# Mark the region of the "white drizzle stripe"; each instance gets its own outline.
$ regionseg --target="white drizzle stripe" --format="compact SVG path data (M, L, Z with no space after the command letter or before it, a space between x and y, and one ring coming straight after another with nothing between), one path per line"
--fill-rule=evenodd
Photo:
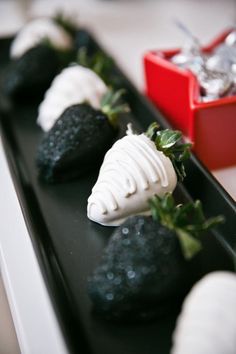
M114 160L116 163L113 162L107 163L105 167L103 168L102 173L109 173L113 172L118 174L119 176L120 172L120 171L123 167L123 171L125 183L121 180L120 184L123 188L124 185L128 188L123 191L125 197L126 197L136 192L137 188L136 179L129 173L133 171L132 170L129 164L125 161ZM117 183L119 183L118 180Z
M114 155L120 155L122 159L122 155L123 157L123 159L127 159L127 161L132 167L132 173L135 173L137 177L138 177L144 190L148 188L148 184L147 177L144 170L143 171L142 166L139 165L138 158L137 156L134 156L135 150L131 151L131 149L128 150L128 146L127 144L127 149L124 151L123 152L118 150L119 149L114 150ZM114 157L113 155L113 163L117 163L117 159L119 161L118 157ZM124 178L124 174L123 168L121 171L120 169L121 177L122 178Z
M119 192L123 193L123 191L118 187L120 187L117 182L108 178L106 179L100 180L97 185L97 190L96 188L95 193L101 190L103 185L107 188L107 192L109 192L111 209L113 210L117 210L118 206L115 196L115 194L119 193Z
M99 207L101 211L101 212L103 215L107 213L107 209L105 205L102 201L99 201L99 203L96 202L96 197L94 196L90 198L90 202L88 206L88 212L90 215L90 211L93 205L96 207Z
M105 191L101 188L94 191L93 196L93 197L96 196L98 197L99 195L99 204L104 204L103 200L106 199L106 195L108 196L107 200L109 200L106 206L106 203L105 205L105 213L107 213L109 209L113 210L117 210L118 209L118 205L114 195L111 193L110 188L106 188L108 189Z
M140 138L140 142L134 142L134 147L135 145L137 149L141 150L146 159L142 162L144 163L148 173L150 174L150 178L152 182L156 183L159 179L158 171L154 163L153 164L153 160L145 150L142 145L143 143Z
M129 132L129 136L125 137L127 144L127 146L119 146L121 141L121 140L114 144L114 149L117 145L118 150L120 148L126 152L124 153L128 153L127 148L128 150L128 145L129 143L130 150L137 152L137 150L141 150L140 153L141 154L145 155L146 159L143 159L142 163L146 163L148 169L154 168L153 169L153 174L151 178L153 182L157 182L161 177L161 182L163 186L167 186L168 184L168 180L166 172L162 162L160 160L153 149L153 146L148 146L150 145L146 143L150 143L153 145L154 143L149 140L144 134L138 136L136 135L132 135ZM108 151L107 156L112 153L113 155L115 151ZM130 136L134 137L133 138L132 142L127 139ZM130 158L133 159L133 156ZM148 162L145 160L148 159Z
M106 178L104 178L98 182L98 186L102 185L103 184L108 185L109 183L109 189L113 189L112 188L117 191L116 192L121 194L124 197L128 196L129 194L126 190L125 192L122 183L121 184L119 180L114 181L111 177L110 179L109 175L106 175ZM114 173L117 171L113 170Z
M146 159L142 161L142 169L144 170L146 182L146 186L144 186L144 190L148 188L148 174L151 180L151 181L156 182L160 179L159 178L158 170L155 171L152 167L153 167L152 161L145 151L142 148L141 150L141 145L142 143L140 139L140 146L138 146L138 144L134 144L134 146L129 150L135 152L135 145L136 145L136 149L143 153L143 154L146 158ZM140 160L139 164L139 166L141 162ZM139 158L139 156L136 157ZM144 151L141 151L142 150Z
M106 158L106 163L102 165L101 171L101 175L105 174L108 171L112 169L118 175L120 175L122 170L123 178L123 180L121 177L123 187L124 185L124 178L127 182L128 179L127 187L127 193L124 194L134 194L137 189L137 185L135 177L132 175L133 171L132 167L130 166L129 161L121 160L118 158L123 156L120 153L115 156L113 156L110 160ZM114 151L114 153L116 152L118 151Z
M140 142L136 143L135 140L135 138L137 137L133 136L133 140L131 144L130 140L129 143L128 141L126 153L128 153L131 160L133 159L135 160L136 168L141 173L142 170L143 184L143 189L145 190L147 189L149 185L148 180L148 169L150 172L152 165L149 163L151 162L146 159L143 159L142 163L140 159L140 154L144 153L143 154L145 155L144 151L141 151L141 138L140 140L139 138ZM147 169L146 171L143 165L144 164L145 164ZM133 157L137 154L137 156ZM158 180L158 175L157 178Z
M154 171L153 182L157 182L160 176L162 186L167 186L168 184L168 179L166 171L163 164L157 156L157 155L150 146L147 150L146 147L147 142L145 140L145 142L140 139L139 140L136 138L137 141L133 144L137 147L139 146L139 148L149 162L149 166L153 167ZM143 135L142 138L143 136L145 139L149 139Z

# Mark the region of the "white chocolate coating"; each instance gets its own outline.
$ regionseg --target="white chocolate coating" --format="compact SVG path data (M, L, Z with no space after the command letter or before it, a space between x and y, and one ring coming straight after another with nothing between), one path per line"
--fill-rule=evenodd
M12 59L16 59L22 56L26 52L40 43L44 39L48 39L52 45L56 48L61 49L70 49L72 46L72 40L69 34L60 26L55 23L52 19L48 18L38 18L30 22L23 27L16 36L12 43L10 50L10 56Z
M167 192L171 192L175 189L177 182L177 177L170 159L161 152L157 150L155 144L144 134L138 135L130 134L117 141L113 146L106 154L99 173L98 179L92 190L92 193L88 200L87 214L89 219L106 226L118 226L128 217L132 215L145 214L150 214L150 208L147 201L156 194L162 196Z
M107 92L107 87L100 77L96 73L89 69L78 65L73 65L63 70L60 74L56 76L46 93L43 101L39 106L39 113L37 122L45 132L46 131L50 130L56 121L65 110L72 105L86 102L90 103L92 107L99 109L102 96Z
M236 318L235 314L236 304L236 274L224 271L211 273L198 282L193 288L185 300L183 306L182 312L177 322L177 326L174 332L172 354L236 354Z

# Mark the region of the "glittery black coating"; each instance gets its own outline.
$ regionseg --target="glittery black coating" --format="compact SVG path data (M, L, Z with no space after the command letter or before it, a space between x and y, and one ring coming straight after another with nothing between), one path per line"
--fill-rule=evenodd
M113 142L116 132L109 122L107 116L100 111L93 108L88 104L84 103L71 106L65 110L49 132L45 134L44 138L38 148L37 157L37 164L41 177L50 182L62 181L75 178L85 173L98 165Z
M104 252L101 262L95 270L88 280L88 292L97 313L110 320L123 320L127 321L148 320L164 312L167 308L172 306L171 302L175 302L175 298L182 292L182 281L185 275L186 263L182 255L179 242L175 233L155 221L151 217L141 216L136 216L128 219L114 232Z
M4 92L8 95L18 95L23 96L26 94L32 95L44 90L47 89L55 75L58 73L59 67L59 59L56 51L52 48L48 46L44 45L39 45L30 49L21 57L11 62L11 63L7 69L3 78L3 88Z

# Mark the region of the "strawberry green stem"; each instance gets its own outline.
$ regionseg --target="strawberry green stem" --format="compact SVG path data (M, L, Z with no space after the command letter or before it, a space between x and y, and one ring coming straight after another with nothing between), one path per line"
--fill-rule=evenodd
M159 130L159 125L155 122L151 124L145 134L155 143L157 149L162 152L168 157L169 157L175 169L178 179L182 181L186 175L184 166L182 162L189 158L190 154L190 150L191 144L187 143L181 143L182 135L181 131L167 129L163 130Z
M110 89L103 97L101 101L101 108L102 112L106 114L108 117L109 121L114 128L116 128L119 114L127 112L129 112L129 107L126 103L122 103L121 101L121 97L127 92L123 89L121 89L115 92L114 91Z
M105 83L111 83L110 74L113 68L114 64L113 60L102 52L97 50L94 54L90 55L89 55L86 47L82 47L78 50L77 55L77 63L94 71L98 76L102 78Z
M200 237L201 233L206 231L223 222L224 218L221 216L214 217L209 219L206 219L203 213L201 202L198 200L194 202L190 202L183 205L182 204L176 205L175 204L173 197L169 192L162 198L155 196L149 201L153 219L161 223L162 225L175 232L179 240L183 255L187 261L200 251L202 247Z

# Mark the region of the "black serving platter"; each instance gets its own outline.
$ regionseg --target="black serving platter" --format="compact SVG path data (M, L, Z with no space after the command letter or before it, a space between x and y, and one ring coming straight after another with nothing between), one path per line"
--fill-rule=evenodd
M36 126L37 108L41 98L11 104L1 94L0 98L1 114L1 133L11 173L29 232L43 275L70 352L86 354L166 354L170 352L172 334L179 309L150 323L140 324L117 324L103 322L92 314L92 306L86 292L86 279L96 265L113 229L100 226L89 221L86 216L87 199L97 176L98 170L74 182L52 185L48 185L38 180L35 159L36 148L42 136L42 131ZM200 198L203 202L206 216L224 214L226 222L214 232L205 236L203 250L190 265L192 269L193 282L209 272L219 269L232 270L235 258L236 228L236 215L235 204L230 197L193 155L186 165L187 177L183 185L179 185L175 194L178 201ZM156 119L163 128L169 126L163 117L142 95L138 93L115 65L112 75L116 78L117 85L127 88L127 99L131 107L132 114L122 116L120 136L124 135L126 123L131 120L137 130L143 130ZM79 31L77 45L85 44L91 54L98 49L98 45L87 31ZM2 39L0 43L0 64L2 71L9 60L8 53L11 39Z

